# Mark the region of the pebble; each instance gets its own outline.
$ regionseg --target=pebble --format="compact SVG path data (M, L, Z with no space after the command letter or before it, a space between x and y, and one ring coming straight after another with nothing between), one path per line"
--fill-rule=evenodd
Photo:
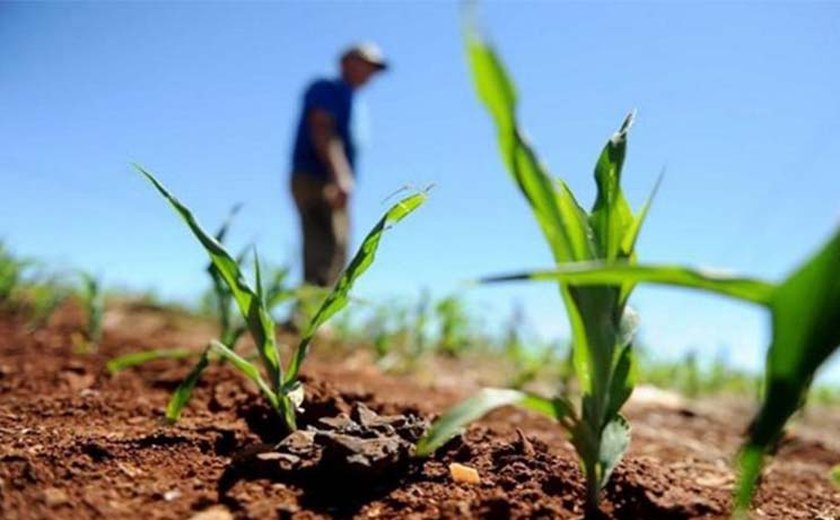
M453 463L449 465L450 474L455 482L474 484L480 484L480 479L477 469L457 463Z
M198 513L189 518L189 520L233 520L233 516L229 510L223 506L214 506Z
M70 500L65 491L57 488L46 488L43 492L43 496L45 504L49 507L56 507L65 504Z

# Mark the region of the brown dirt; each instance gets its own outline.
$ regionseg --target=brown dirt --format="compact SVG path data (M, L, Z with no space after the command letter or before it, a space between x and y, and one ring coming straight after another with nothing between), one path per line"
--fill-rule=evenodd
M209 323L152 309L125 306L108 311L102 348L98 354L79 354L71 347L83 318L71 306L52 318L48 329L28 333L20 316L0 315L0 518L119 518L220 520L230 518L580 518L582 510L582 481L574 454L561 429L549 420L515 409L497 410L427 461L410 460L385 477L366 481L329 474L307 479L255 471L241 471L230 479L232 461L259 443L276 442L279 422L267 412L254 388L229 367L211 365L177 427L165 426L161 420L169 394L190 367L190 360L157 361L110 377L103 364L115 355L146 348L199 347L214 333ZM752 409L750 403L723 400L687 402L668 394L641 388L627 410L635 432L630 451L608 486L604 507L607 518L726 518L734 479L729 464ZM307 410L303 426L364 404L379 413L432 416L470 392L489 377L458 361L434 361L435 377L382 375L363 354L329 348L323 343L306 365ZM840 410L811 410L790 433L766 473L753 516L757 518L840 519L840 493L828 480L829 469L840 462ZM476 485L453 483L447 466L454 461L477 469L482 481Z

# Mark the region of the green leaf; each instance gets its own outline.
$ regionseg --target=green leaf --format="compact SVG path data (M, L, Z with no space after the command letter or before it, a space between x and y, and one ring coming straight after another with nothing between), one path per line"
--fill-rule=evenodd
M349 293L355 282L370 266L374 261L381 237L385 230L403 219L426 201L427 197L427 192L420 192L405 197L390 208L364 239L359 249L340 277L335 286L322 303L310 321L302 336L286 375L285 384L288 386L296 381L301 365L307 355L310 344L318 328L336 313L346 306L349 300Z
M224 243L227 234L235 216L237 215L243 206L243 203L238 203L230 208L227 216L220 227L215 235L215 239L221 244Z
M634 259L635 255L635 246L642 227L646 219L653 202L661 185L664 173L663 171L659 176L651 192L634 219L629 230L625 234L622 242L620 258L630 259Z
M200 378L202 372L207 366L209 362L209 354L210 346L204 350L195 366L191 370L187 376L180 384L171 397L166 409L166 418L168 422L173 423L178 420L184 407L189 400L193 390Z
M232 325L231 323L230 310L232 295L215 264L211 261L207 267L207 271L210 275L213 288L216 298L218 317L220 324L222 341L233 349L235 343L226 341L226 338L230 338ZM241 208L243 204L236 204L231 209L227 217L215 234L215 239L222 245L234 218ZM243 257L247 253L243 252L235 258L237 265L242 265Z
M230 290L253 337L273 387L280 388L282 380L282 370L277 351L273 320L255 292L246 281L240 267L234 259L215 238L206 233L198 223L191 211L179 201L151 174L139 166L135 165L136 169L148 179L176 211L202 245Z
M774 286L767 282L749 278L716 273L709 271L676 266L636 265L621 263L582 262L574 264L567 264L554 270L540 270L516 274L487 277L480 280L481 283L491 283L528 280L547 281L560 281L573 285L619 285L626 282L659 284L685 287L707 291L764 305L769 305L774 291Z
M773 337L768 353L765 372L766 390L760 410L751 427L744 451L749 454L756 450L766 451L780 435L785 424L801 405L817 370L840 345L840 227L833 236L819 251L783 282L773 294L770 304L773 328ZM762 459L746 458L741 471L742 475L736 500L739 508L747 508L751 499L757 475Z
M830 474L830 478L834 485L840 490L840 464L834 466L831 470Z
M186 349L158 349L146 351L130 353L113 359L107 362L106 367L110 374L114 374L127 368L143 364L154 360L167 359L181 359L193 356L196 352Z
M275 410L280 410L279 399L262 377L257 367L240 356L220 342L213 340L210 344L211 350L229 361L241 372L257 386Z
M415 452L417 456L428 456L453 437L461 433L466 425L480 418L491 411L502 406L517 405L545 414L553 418L557 418L557 409L552 401L532 394L517 390L493 388L485 388L472 397L451 408L433 424L429 430L418 443Z
M598 191L595 203L589 219L599 250L598 258L605 259L610 261L618 259L621 252L621 246L625 238L633 228L634 218L620 187L620 175L626 152L627 134L634 118L634 113L630 113L626 118L620 128L607 142L596 164L595 178Z
M631 395L635 384L635 375L633 347L632 343L627 343L619 352L617 362L613 371L608 394L608 405L605 417L610 418L615 417L621 408Z
M593 248L589 238L591 234L585 213L575 199L568 187L561 180L558 184L550 177L519 129L516 118L517 102L515 87L493 48L474 31L467 34L467 52L477 92L492 116L497 128L499 146L505 164L528 202L558 262L593 259Z
M598 451L598 459L600 467L599 483L599 487L603 488L608 481L613 471L621 460L629 445L630 439L630 426L627 420L621 415L617 415L604 427L601 438L601 445Z

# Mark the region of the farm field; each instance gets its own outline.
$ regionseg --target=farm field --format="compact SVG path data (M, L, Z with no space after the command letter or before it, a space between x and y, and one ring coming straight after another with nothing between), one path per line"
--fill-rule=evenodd
M158 360L110 375L104 363L121 354L172 344L199 352L216 326L210 321L170 310L125 302L106 311L101 349L94 355L74 352L72 336L84 326L84 312L72 303L63 305L42 330L29 334L22 316L7 312L0 317L0 489L2 518L328 518L335 517L466 518L579 518L583 510L583 481L574 452L560 426L544 417L512 408L499 409L468 428L465 439L448 444L429 459L410 460L389 477L358 490L338 473L303 481L265 465L248 465L231 478L232 461L251 445L278 441L268 408L261 404L255 386L227 366L210 366L176 426L166 426L162 420L169 395L190 369L190 360ZM728 518L734 477L730 463L755 405L749 399L722 396L687 400L677 394L645 386L637 389L626 410L634 431L629 451L605 489L604 518ZM309 393L300 428L362 404L381 414L415 414L428 420L482 385L500 384L501 366L438 356L412 375L388 375L374 365L369 350L319 338L302 374ZM840 462L840 412L836 407L810 407L786 435L775 458L770 463L754 504L753 518L837 518L840 514L840 490L827 478L832 465ZM453 483L447 466L454 461L479 470L479 484ZM280 344L294 344L295 337L280 335Z
M234 99L254 102L250 110L191 96L224 111L207 115L206 140L191 132L203 125L185 113L126 129L107 160L131 168L132 181L114 177L90 190L89 166L31 167L58 177L37 179L20 159L0 157L31 196L9 196L10 236L0 235L0 519L126 518L212 520L279 518L544 519L840 519L840 391L836 361L840 342L840 227L835 223L831 147L813 151L814 135L791 125L807 114L821 122L835 96L821 97L761 78L748 68L817 80L831 56L815 57L799 75L790 71L814 50L798 42L827 20L811 9L798 25L778 11L751 37L741 33L744 23L728 21L738 36L711 53L707 31L686 27L688 52L675 51L614 12L597 32L612 38L583 44L561 31L531 31L547 40L531 49L519 38L492 39L475 5L462 10L458 34L474 99L484 112L483 127L472 126L452 64L434 74L421 58L452 53L417 47L421 39L396 34L420 65L387 106L405 108L438 148L413 135L381 148L398 175L417 176L419 167L440 172L424 183L372 176L392 187L372 206L366 187L357 198L356 148L366 140L365 101L354 96L392 63L375 43L358 41L338 55L338 77L315 79L304 91L289 175L294 208L279 204L263 165L270 132L262 129L263 146L234 125L275 106L247 95L257 74L231 72L249 58L267 64L257 45L225 56L232 79L250 79ZM221 129L262 150L256 154L219 144L215 154L255 158L232 169L215 163L206 172L178 156L193 149L157 130L163 121L187 125L186 140L216 142ZM208 74L203 60L126 41L125 54L101 42L76 48L86 64L103 48L137 71L128 55L184 58L170 69L191 80ZM177 107L164 73L156 90L112 79L102 87L116 94L136 88L143 102L102 95L112 106L85 122L133 121L106 113L156 99ZM79 14L121 41L121 26L139 18L105 10ZM781 66L758 60L740 41L764 52L776 25L799 35L777 46ZM767 160L764 113L770 105L779 110L777 160ZM596 150L580 136L602 131L607 117L616 119L586 167L575 156ZM656 176L635 173L675 157L677 174L660 196L666 167ZM72 204L63 209L43 198L44 212L19 203L66 190ZM586 61L561 63L549 82L543 75L555 48L566 61L589 51ZM643 168L624 172L630 141L639 140ZM432 127L422 106L436 106L456 128ZM489 303L474 307L479 287L503 286ZM141 134L155 138L133 152L139 162L122 162ZM512 71L538 75L520 93ZM636 98L651 122L637 132ZM55 120L76 121L82 107L75 112L48 112ZM302 232L302 265L293 259L297 230ZM75 85L45 75L31 84ZM175 40L198 45L178 23ZM651 52L625 45L641 34ZM529 126L552 139L532 145ZM679 84L649 83L676 71ZM272 31L264 48L286 48ZM226 83L197 81L204 94ZM91 209L87 220L55 219ZM636 8L627 14L662 29ZM31 25L42 23L23 9L16 14ZM600 81L567 87L594 72ZM710 16L706 23L714 30L726 16ZM411 101L411 92L430 96L425 104ZM72 79L78 68L68 61L63 74ZM639 61L638 76L621 68ZM783 102L758 95L767 87ZM562 148L561 167L548 167ZM432 89L416 82L435 75ZM250 30L230 42L252 41ZM139 116L172 113L159 107Z

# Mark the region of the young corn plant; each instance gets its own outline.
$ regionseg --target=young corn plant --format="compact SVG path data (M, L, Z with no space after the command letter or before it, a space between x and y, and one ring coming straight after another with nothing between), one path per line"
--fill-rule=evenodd
M81 272L82 285L80 293L80 297L87 319L86 325L84 333L85 350L89 351L93 351L97 350L102 338L102 327L104 312L104 293L102 289L102 283L99 277L87 272Z
M764 389L760 407L749 428L747 437L737 457L740 474L735 491L736 516L745 516L759 481L766 454L779 439L787 422L802 406L817 371L840 346L840 227L824 245L789 276L777 284L751 278L730 276L679 266L634 265L627 263L583 263L561 266L557 269L489 278L484 281L493 282L530 279L565 283L580 287L596 287L606 283L648 283L669 285L707 291L759 305L767 309L771 315L772 339L768 349L764 374Z
M601 491L629 444L630 426L619 412L632 391L634 383L633 338L638 318L626 305L633 285L620 280L584 287L559 282L559 289L572 329L574 367L581 394L580 405L576 408L567 396L546 398L514 390L487 389L446 413L420 442L416 453L428 454L441 445L464 425L497 406L517 404L544 412L558 420L567 430L581 460L586 481L586 506L588 513L597 512ZM524 138L517 121L517 97L515 88L493 48L474 32L467 32L467 52L477 92L495 122L500 150L504 163L532 210L557 264L597 260L634 262L636 239L647 212L649 200L636 215L632 212L621 190L620 181L628 134L633 118L630 114L608 141L598 159L594 174L598 194L590 212L583 209L564 181L551 177Z
M308 324L288 364L284 367L276 344L275 325L270 314L262 281L259 260L255 254L255 283L253 287L247 282L238 263L214 237L204 231L188 208L182 204L156 179L148 171L137 168L169 203L187 225L204 248L229 290L255 343L263 370L235 352L227 345L213 339L199 361L176 392L167 410L167 417L171 419L184 405L202 372L209 362L208 356L212 352L226 359L256 385L271 407L282 419L287 432L297 429L296 413L303 400L303 387L299 380L299 373L303 362L307 356L316 332L320 326L347 305L350 291L356 280L372 265L383 233L390 226L402 220L426 200L427 192L415 193L404 198L390 208L364 239L360 248Z
M5 304L11 301L14 294L24 283L24 275L27 268L31 265L31 261L18 258L10 252L4 243L0 240L0 304Z
M470 320L463 301L458 295L451 295L440 300L435 306L435 311L439 327L438 350L447 355L456 357L469 345L469 334Z

